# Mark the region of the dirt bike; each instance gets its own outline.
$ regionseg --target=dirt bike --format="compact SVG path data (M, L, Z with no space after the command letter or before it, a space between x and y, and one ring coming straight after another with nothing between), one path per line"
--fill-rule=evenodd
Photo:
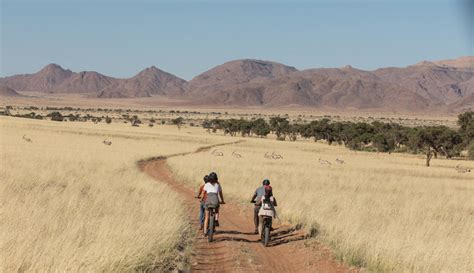
M262 244L266 247L267 247L270 240L270 233L272 226L272 217L270 216L263 216L262 222L261 239Z
M262 228L261 233L261 241L264 246L267 247L270 240L270 232L272 228L272 217L270 216L263 216L262 221L262 225L261 223ZM250 202L252 203L256 203L255 199Z

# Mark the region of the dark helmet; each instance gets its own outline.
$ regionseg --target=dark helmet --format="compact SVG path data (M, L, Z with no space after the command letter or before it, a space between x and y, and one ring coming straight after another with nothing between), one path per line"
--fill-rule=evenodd
M205 183L209 182L209 175L205 175L203 179Z
M266 186L270 185L270 180L268 179L264 179L262 183L265 187Z
M211 172L208 177L209 178L209 182L216 182L218 181L218 177L216 173L215 172Z

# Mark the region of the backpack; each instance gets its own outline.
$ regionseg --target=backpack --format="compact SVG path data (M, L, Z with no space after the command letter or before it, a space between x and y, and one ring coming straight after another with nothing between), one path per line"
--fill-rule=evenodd
M271 198L263 198L262 204L262 208L265 210L273 210L273 204L271 200L269 199Z
M206 202L205 200L205 205L209 208L217 208L219 205L219 201L218 194L216 193L207 193Z

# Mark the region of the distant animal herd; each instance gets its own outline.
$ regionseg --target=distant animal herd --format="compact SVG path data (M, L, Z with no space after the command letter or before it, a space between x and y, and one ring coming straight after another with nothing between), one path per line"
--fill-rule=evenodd
M273 151L274 152L265 152L263 156L265 159L274 160L283 160L283 156ZM455 170L459 173L470 173L471 169L462 166L459 164L455 166ZM334 164L330 161L320 157L317 162L321 165L330 165ZM237 159L241 159L244 158L244 155L234 150L231 154L231 156ZM216 149L211 152L211 155L219 157L223 157L225 153ZM334 161L335 164L342 165L346 164L345 160L338 158L337 157ZM26 135L23 135L22 139L26 142L31 143L34 141ZM102 141L104 145L108 146L112 146L112 142L107 138Z

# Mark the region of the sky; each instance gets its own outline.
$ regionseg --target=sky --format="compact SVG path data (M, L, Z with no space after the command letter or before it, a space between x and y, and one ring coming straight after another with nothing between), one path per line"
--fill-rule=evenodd
M95 0L1 0L0 77L21 73L33 73L52 62L74 71L94 70L106 75L121 78L131 77L143 69L153 65L187 80L215 66L231 60L247 58L276 61L301 69L324 67L341 67L347 65L367 70L390 66L406 66L424 60L435 60L456 58L460 56L473 55L473 28L474 6L470 0L414 0L410 1L382 0L365 1L361 0L309 1L231 0L209 1Z

